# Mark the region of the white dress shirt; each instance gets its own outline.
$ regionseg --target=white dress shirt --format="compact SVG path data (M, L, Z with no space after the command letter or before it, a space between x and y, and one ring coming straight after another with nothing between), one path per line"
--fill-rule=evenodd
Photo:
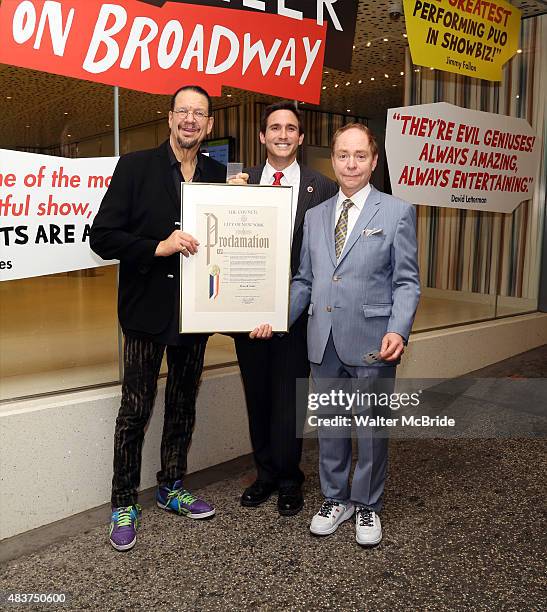
M292 197L292 212L291 235L293 234L298 201L299 193L301 172L298 162L295 160L292 164L283 170L283 176L281 179L281 186L293 186ZM260 185L272 185L274 181L274 173L278 172L267 160L261 176Z
M349 199L354 203L348 210L348 224L346 236L343 249L363 208L366 200L371 190L370 182L366 186L349 198L343 193L341 189L339 191L336 207L335 219L335 228L343 208L342 205L345 200Z

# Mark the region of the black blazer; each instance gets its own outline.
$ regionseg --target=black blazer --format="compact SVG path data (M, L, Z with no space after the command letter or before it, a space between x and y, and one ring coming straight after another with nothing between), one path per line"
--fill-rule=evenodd
M335 195L338 191L338 187L336 183L322 174L304 166L300 165L300 184L294 228L291 256L291 272L293 276L297 273L300 262L300 255L303 237L303 224L305 213L310 209ZM259 184L265 164L245 170L249 175L249 184Z
M119 259L118 316L123 329L143 332L152 335L162 333L171 321L175 304L175 292L179 290L180 255L176 254L169 257L154 257L157 245L179 227L180 209L168 153L169 140L157 148L129 153L120 158L92 226L90 234L90 245L93 251L104 259ZM201 182L222 183L226 181L226 167L213 159L200 154L200 164L202 169Z

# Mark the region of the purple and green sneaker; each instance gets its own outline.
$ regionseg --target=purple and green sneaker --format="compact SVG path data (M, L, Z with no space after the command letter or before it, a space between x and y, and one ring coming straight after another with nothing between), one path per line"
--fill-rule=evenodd
M187 490L183 488L181 480L176 480L171 489L166 486L158 487L156 498L157 506L165 510L169 511L195 519L201 519L213 516L216 509L206 502L197 498Z
M127 551L134 547L136 540L136 532L140 524L140 516L142 509L139 504L123 507L112 507L112 513L110 527L109 537L111 545L118 551Z

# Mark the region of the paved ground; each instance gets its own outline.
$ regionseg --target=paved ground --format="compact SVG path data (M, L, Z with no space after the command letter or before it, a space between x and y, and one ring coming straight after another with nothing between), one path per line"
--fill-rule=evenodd
M348 522L329 538L317 539L308 534L309 521L321 501L316 467L317 449L309 444L304 457L306 508L295 518L280 518L273 499L261 508L250 510L239 507L239 492L254 477L248 469L203 487L199 493L216 504L219 514L210 521L193 521L170 515L147 505L137 547L127 554L115 553L106 542L106 527L83 525L81 533L4 564L0 572L0 592L68 592L71 598L63 610L390 610L513 610L518 611L546 609L545 582L545 439L530 439L396 440L390 444L390 471L383 514L384 540L376 549L362 549L355 543L353 522ZM547 346L481 370L480 376L547 376ZM32 486L21 500L21 510L32 501ZM28 606L20 609L53 609Z

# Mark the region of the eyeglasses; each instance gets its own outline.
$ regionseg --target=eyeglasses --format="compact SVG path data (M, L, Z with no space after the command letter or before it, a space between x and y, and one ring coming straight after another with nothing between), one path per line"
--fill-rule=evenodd
M173 112L179 115L183 119L189 116L190 112L196 120L200 121L210 116L201 110L193 110L185 108L181 108L173 110Z

